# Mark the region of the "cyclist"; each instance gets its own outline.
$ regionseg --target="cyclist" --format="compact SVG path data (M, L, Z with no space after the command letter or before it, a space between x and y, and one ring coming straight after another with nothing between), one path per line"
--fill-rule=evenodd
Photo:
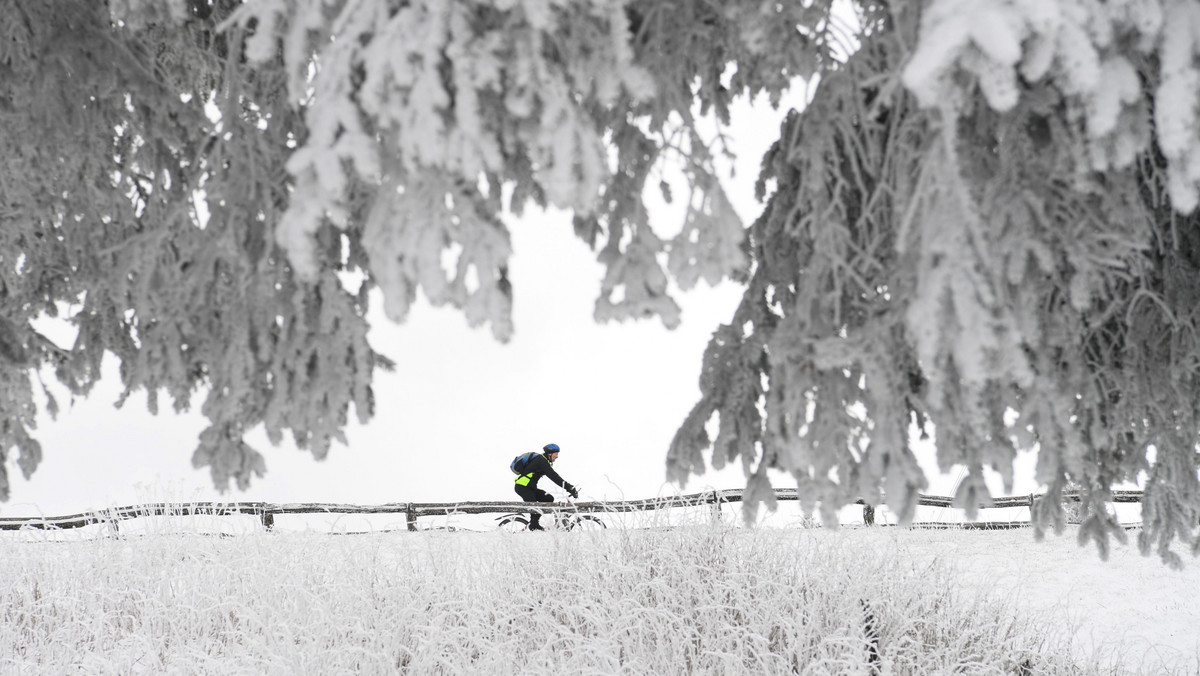
M540 477L545 476L568 492L572 497L577 498L579 494L578 488L567 482L553 469L552 465L558 458L561 448L556 444L551 443L543 447L541 455L535 455L524 467L521 474L516 477L514 491L526 502L540 502L551 503L555 501L551 494L536 487ZM545 530L540 524L540 514L536 512L530 514L528 530Z

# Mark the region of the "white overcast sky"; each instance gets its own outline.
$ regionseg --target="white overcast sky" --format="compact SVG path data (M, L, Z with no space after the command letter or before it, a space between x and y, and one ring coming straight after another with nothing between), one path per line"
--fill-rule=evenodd
M12 457L7 461L13 496L0 513L60 515L91 509L165 500L261 500L275 502L341 502L357 504L515 499L508 463L513 456L554 441L564 449L556 467L567 480L584 488L584 499L637 499L714 488L744 487L740 466L698 477L683 488L665 483L665 455L673 434L699 396L698 379L703 352L714 329L731 318L743 289L732 282L675 294L683 309L683 326L668 332L657 319L598 326L591 317L603 270L592 250L574 236L569 213L529 211L520 221L509 219L514 252L509 269L514 291L514 338L505 346L494 341L488 327L471 330L460 312L419 301L403 326L385 320L376 302L370 339L375 348L398 363L396 372L375 375L376 416L367 426L352 424L347 431L349 446L336 444L322 463L287 443L273 448L260 430L248 440L266 456L267 474L245 491L215 492L206 470L193 470L190 460L205 421L197 412L176 416L163 396L158 417L146 412L144 392L132 398L119 410L112 406L120 391L115 358L106 359L106 377L89 398L69 404L64 390L58 390L64 410L55 422L44 416L36 433L44 448L44 460L30 482L23 479ZM731 136L738 159L725 187L747 225L762 211L752 192L762 154L776 137L783 111L743 104L735 107ZM680 227L682 214L659 210L655 215L659 236L669 237ZM932 484L930 493L946 494L954 489L955 472ZM1025 471L1016 493L1035 490ZM795 487L780 473L777 487Z

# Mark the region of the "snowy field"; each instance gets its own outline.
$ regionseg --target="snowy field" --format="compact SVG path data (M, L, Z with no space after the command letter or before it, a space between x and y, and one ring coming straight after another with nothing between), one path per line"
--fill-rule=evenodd
M1120 673L1157 674L1165 673L1200 674L1200 560L1186 556L1183 571L1169 570L1157 556L1142 557L1135 546L1136 532L1131 532L1129 545L1114 544L1108 560L1101 562L1093 546L1080 547L1075 541L1075 529L1069 526L1061 536L1049 535L1041 542L1035 542L1031 530L983 531L890 531L886 533L848 532L847 538L876 542L880 548L893 547L901 559L916 561L937 561L945 565L951 578L964 589L976 590L1015 604L1026 618L1046 625L1056 636L1068 638L1076 655L1087 656L1086 663L1122 666Z
M1 538L0 674L246 673L251 674L424 673L645 674L697 673L916 674L934 673L1027 674L1197 673L1200 668L1200 561L1188 559L1184 571L1170 571L1156 559L1118 545L1107 562L1075 544L1072 532L1037 543L1029 530L998 531L783 528L756 529L697 525L593 532L504 533L438 530L335 534L299 531L217 536L155 528L156 532L63 540L29 533Z

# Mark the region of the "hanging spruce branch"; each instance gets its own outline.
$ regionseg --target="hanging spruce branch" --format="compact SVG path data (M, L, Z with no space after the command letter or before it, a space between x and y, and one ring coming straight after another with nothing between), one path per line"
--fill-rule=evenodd
M749 231L755 272L733 322L716 333L704 362L701 399L676 436L668 461L669 475L681 481L702 470L713 416L720 431L711 443L713 467L740 458L749 479L748 499L770 501L767 468L786 469L796 480L806 504L834 522L837 508L860 498L873 505L884 501L908 520L926 480L913 458L908 435L912 424L935 436L939 465L967 467L955 502L970 513L990 499L981 471L991 466L1010 484L1016 450L1037 449L1037 476L1049 493L1033 510L1035 529L1062 528L1061 490L1070 483L1083 489L1079 540L1093 540L1104 555L1110 538L1126 537L1107 506L1114 483L1145 479L1141 549L1180 564L1170 545L1177 537L1196 553L1200 490L1197 480L1196 281L1195 234L1196 87L1195 7L1185 2L1001 2L982 7L938 0L934 2L858 3L859 46L844 61L826 67L812 105L788 118L764 164L760 185L774 183L763 214Z
M471 326L487 326L501 342L512 334L509 236L499 216L549 204L574 210L576 229L608 269L595 312L603 320L658 316L670 327L680 320L667 280L715 282L744 268L743 235L692 118L692 101L726 112L733 95L720 84L721 64L695 49L700 43L736 59L743 48L738 15L755 16L760 27L783 14L749 8L732 14L692 3L432 1L123 0L106 3L16 0L0 19L0 140L9 158L0 172L4 201L0 234L0 405L0 452L19 451L19 465L27 475L37 466L35 379L46 366L77 396L91 391L106 353L118 357L126 396L145 390L152 412L164 393L176 410L189 409L195 396L211 425L202 435L193 462L211 470L216 486L245 485L264 471L263 457L242 438L260 424L274 443L287 434L320 459L342 435L352 409L361 422L373 416L372 374L391 363L366 342L368 294L379 288L388 317L402 322L419 290L434 303L461 308ZM685 152L695 205L681 239L665 241L654 233L641 198L647 176L664 152ZM79 331L70 348L58 347L32 329L38 317L61 315ZM773 57L764 60L765 84L741 85L778 96L789 82ZM668 139L692 138L683 151ZM0 499L9 494L0 466Z

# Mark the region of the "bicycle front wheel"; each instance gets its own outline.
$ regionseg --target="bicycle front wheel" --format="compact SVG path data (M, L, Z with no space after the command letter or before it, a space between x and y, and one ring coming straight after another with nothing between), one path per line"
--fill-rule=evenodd
M573 518L569 523L569 530L576 530L591 531L602 530L606 528L606 524L596 516L588 514L580 514Z

